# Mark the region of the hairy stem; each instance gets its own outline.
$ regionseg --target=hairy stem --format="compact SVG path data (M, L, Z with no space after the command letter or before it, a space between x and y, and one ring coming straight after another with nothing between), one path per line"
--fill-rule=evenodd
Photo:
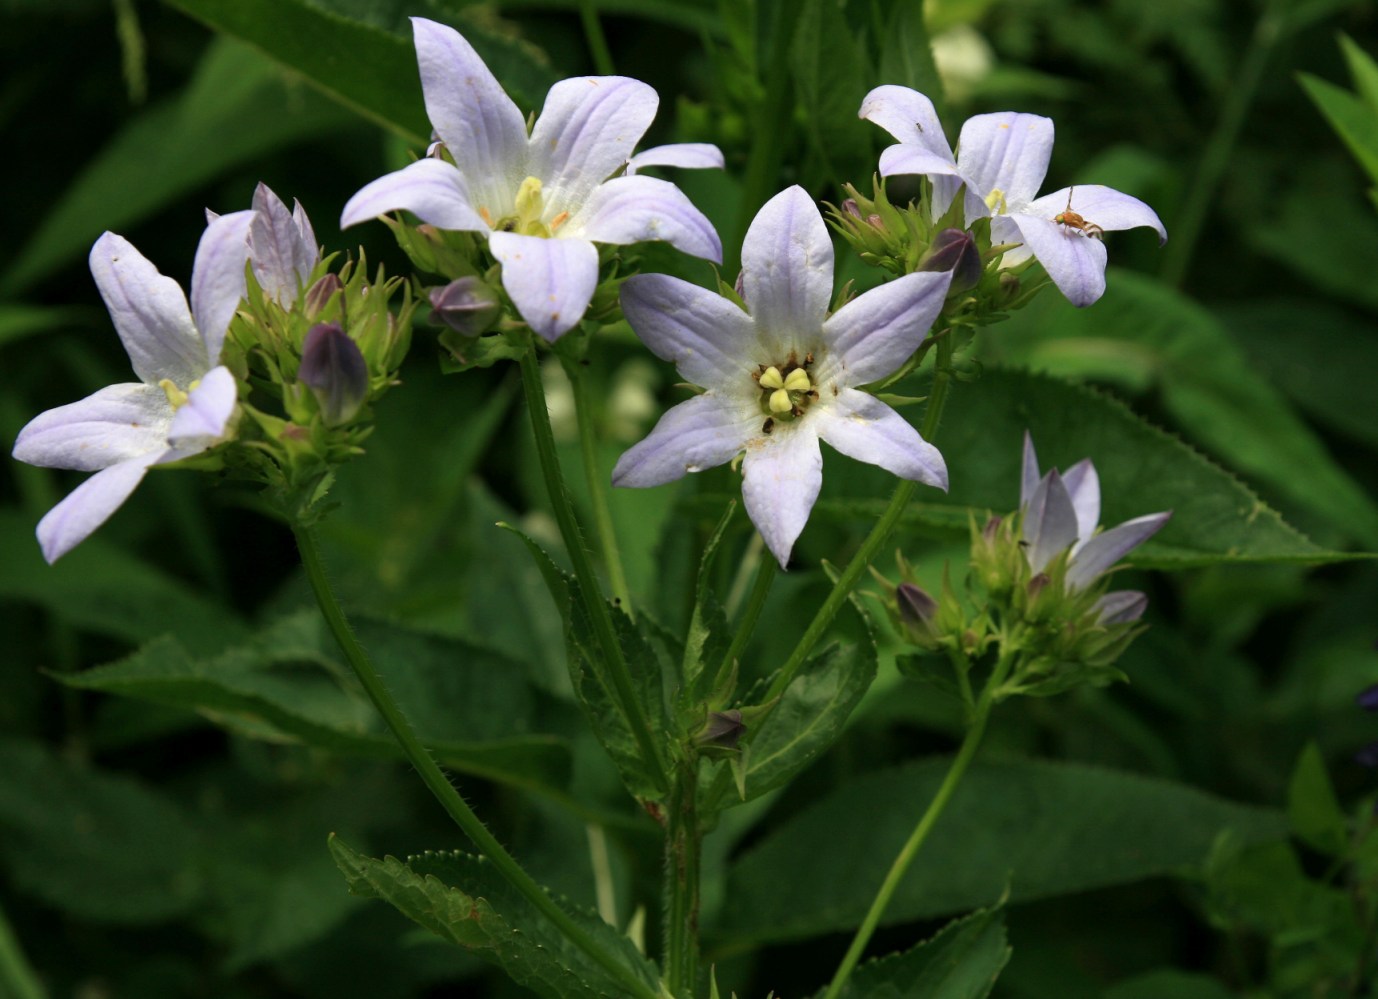
M696 811L697 767L694 763L680 768L666 814L667 824L665 847L665 886L664 975L668 992L677 997L693 996L698 966L698 927L700 892L700 860L702 836Z
M313 529L297 525L293 529L302 562L323 617L349 665L417 773L448 814L497 870L574 945L582 950L629 990L628 994L653 999L657 994L626 966L604 950L556 904L485 827L439 767L387 689L351 627L329 581Z

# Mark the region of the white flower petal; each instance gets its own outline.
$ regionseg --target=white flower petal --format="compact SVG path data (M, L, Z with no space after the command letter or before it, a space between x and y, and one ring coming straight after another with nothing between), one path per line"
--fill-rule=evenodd
M539 118L534 125L529 144L528 171L543 181L546 203L556 211L578 211L595 187L624 167L635 146L655 117L659 98L649 85L627 77L579 77L560 81L551 88Z
M742 284L744 300L757 325L763 345L779 364L791 350L811 350L814 345L808 338L820 330L833 294L834 252L829 234L815 203L797 184L774 196L758 212L747 231L742 248Z
M82 400L46 411L28 423L18 435L12 452L15 458L31 465L94 471L153 452L164 450L173 412L165 393L159 388L139 383L110 385Z
M197 373L198 377L218 363L227 329L246 292L246 268L249 258L249 233L257 213L250 209L219 216L207 226L198 245L191 281L191 307L197 328L205 345L205 360ZM178 382L180 388L189 383Z
M155 451L109 466L86 480L44 516L37 526L37 536L46 561L52 563L86 538L118 509L139 484L150 465L159 459L162 452Z
M590 241L574 238L545 238L494 231L489 238L490 251L502 265L502 283L518 312L531 328L548 341L553 341L581 320L596 287L598 276L598 252Z
M663 415L648 436L623 454L613 470L612 481L616 487L651 487L674 481L687 474L726 463L742 450L753 437L758 436L764 419L757 408L724 399L712 393L705 393L674 406Z
M1024 512L1022 535L1028 546L1025 552L1033 572L1041 572L1054 557L1074 543L1077 537L1076 511L1059 473L1054 468L1043 478L1035 489Z
M205 346L197 332L183 291L175 281L162 275L136 248L121 236L106 231L94 244L89 259L91 271L136 373L143 382L153 385L163 378L169 378L179 385L189 384L207 370Z
M996 216L991 218L991 245L1019 244L1012 249L1006 250L1002 256L1000 266L1004 268L1016 266L1032 257L1033 253L1024 243L1024 238L1018 227L1010 216Z
M716 145L705 143L677 143L663 145L644 150L631 156L626 167L626 175L631 176L647 167L668 167L692 169L723 169L725 165L723 153Z
M1066 576L1066 585L1072 589L1084 588L1092 583L1127 553L1145 541L1160 529L1171 516L1171 511L1142 516L1125 522L1091 538L1080 550L1072 561Z
M489 226L475 210L465 178L454 166L437 159L423 159L373 181L356 193L347 203L342 213L340 227L345 228L397 210L409 210L423 221L443 229L488 232Z
M760 394L749 375L755 370L756 334L753 320L738 306L722 296L671 276L639 273L622 284L620 299L624 314L639 338L661 359L674 363L682 376L691 383L750 399Z
M1126 590L1108 592L1098 599L1092 610L1099 613L1098 622L1103 625L1111 625L1129 623L1140 619L1147 608L1147 597L1143 592Z
M782 568L786 568L794 544L804 527L821 488L822 476L822 457L817 435L804 423L779 427L772 435L752 439L743 462L743 499L747 513Z
M289 211L284 203L266 184L260 183L256 188L253 200L254 219L249 231L249 251L255 278L268 297L282 305L289 306L295 301L299 289L305 285L320 256L310 224L298 201L294 211Z
M902 478L921 482L947 491L948 475L944 460L936 448L922 439L918 431L889 406L867 393L848 388L842 390L836 398L812 411L805 417L819 437L838 451L854 459L878 466Z
M1063 480L1076 511L1078 530L1078 540L1073 549L1074 553L1090 539L1099 522L1101 501L1098 474L1089 458L1078 462L1065 473Z
M428 118L468 182L474 206L486 206L495 219L511 212L516 189L527 174L526 160L527 134L525 118L469 43L454 28L415 16L411 21ZM434 222L444 228L467 228Z
M1036 115L1010 112L999 112L971 117L963 126L958 146L958 166L968 185L968 221L993 213L988 209L972 213L973 196L978 202L996 189L1002 192L1009 210L1016 210L1034 198L1046 174L1054 139L1054 127L1051 119Z
M580 210L559 234L564 237L580 237L597 242L622 245L648 241L664 241L691 255L721 263L722 255L721 243L713 226L677 186L665 181L647 177L621 177L606 182L594 189Z
M210 371L188 395L188 400L174 413L167 437L168 442L176 451L179 458L206 450L215 444L223 437L237 400L237 387L234 377L226 367L221 366Z
M839 386L856 386L877 380L893 373L918 349L943 306L952 272L912 273L867 291L842 307L824 322L823 331L827 352L813 374L822 387L835 380Z
M1102 241L1043 218L1025 214L1011 215L1025 243L1059 289L1074 306L1083 307L1094 304L1105 292L1106 251Z
M1036 452L1030 432L1026 430L1024 437L1024 443L1022 457L1020 502L1020 509L1026 509L1040 481L1039 469Z
M1166 230L1155 211L1138 199L1102 185L1075 185L1038 198L1028 204L1024 211L1030 214L1051 219L1067 210L1070 193L1071 210L1081 215L1086 222L1094 224L1107 231L1144 227L1154 228L1160 236L1160 245L1167 240Z
M884 85L873 89L863 100L857 116L879 125L901 143L918 145L952 163L953 159L951 148L947 141L932 102L926 95L906 87L895 85Z

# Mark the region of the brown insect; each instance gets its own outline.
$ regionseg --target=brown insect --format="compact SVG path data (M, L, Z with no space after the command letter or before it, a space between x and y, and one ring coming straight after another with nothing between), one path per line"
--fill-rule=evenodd
M1066 209L1054 217L1053 221L1073 230L1078 230L1086 236L1099 239L1103 238L1104 232L1102 227L1086 220L1082 215L1071 210L1072 195L1075 187L1069 189L1069 195Z

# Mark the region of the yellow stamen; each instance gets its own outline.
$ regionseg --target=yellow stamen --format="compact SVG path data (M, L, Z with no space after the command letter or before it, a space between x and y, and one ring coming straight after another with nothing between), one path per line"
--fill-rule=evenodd
M796 368L787 375L783 382L783 387L787 390L793 392L808 392L812 387L811 383L806 371L801 368Z
M1000 188L995 188L986 196L985 201L986 205L996 214L1007 214L1008 208L1005 194Z
M188 401L188 393L181 390L169 379L165 378L156 383L164 392L168 401L174 410L178 409ZM196 388L194 383L191 388Z
M771 389L781 389L785 386L785 382L776 366L770 366L760 375L759 384L762 388Z
M516 210L524 221L539 219L543 211L542 182L536 177L528 176L522 183L516 196Z
M772 393L769 399L769 407L772 412L778 414L783 414L792 411L793 405L788 391L783 388L779 388Z

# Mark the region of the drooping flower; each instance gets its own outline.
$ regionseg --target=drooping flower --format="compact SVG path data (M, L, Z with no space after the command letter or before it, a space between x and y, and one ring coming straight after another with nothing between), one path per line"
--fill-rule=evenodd
M1090 459L1083 459L1062 475L1055 467L1041 478L1031 435L1025 432L1021 488L1022 529L1025 555L1033 572L1040 573L1058 555L1071 548L1065 579L1068 589L1083 590L1091 585L1120 559L1159 530L1171 516L1171 511L1143 515L1097 534L1101 502L1098 474ZM1138 620L1147 606L1147 597L1139 591L1115 591L1105 594L1097 604L1101 622L1112 624Z
M721 262L721 243L711 224L673 183L634 174L637 165L699 165L703 150L662 147L658 159L648 150L638 164L631 153L655 116L659 98L649 85L625 77L582 77L560 81L550 91L529 136L525 118L466 40L452 28L421 18L411 19L428 116L454 165L438 157L428 157L364 186L344 207L342 228L401 209L438 228L486 234L491 253L502 265L503 284L522 317L540 336L553 341L580 321L597 286L599 259L595 243L620 244L662 240L694 256Z
M90 252L90 268L140 382L111 385L80 401L44 412L23 428L15 442L13 457L29 464L96 472L43 517L36 531L45 558L52 563L92 533L128 498L151 466L187 458L213 447L226 435L236 406L237 389L234 377L219 361L226 330L245 292L245 272L255 211L242 211L213 218L200 240L192 274L190 302L175 281L165 276L123 237L106 231Z
M1103 232L1144 226L1154 228L1164 243L1168 234L1155 212L1142 201L1102 185L1079 185L1036 197L1048 167L1055 133L1051 118L1006 111L974 116L963 124L955 158L928 98L908 88L890 85L875 88L865 99L858 114L887 130L899 143L881 152L880 175L921 174L932 180L934 218L946 212L959 188L965 185L964 213L968 228L977 218L990 217L993 244L1021 243L1003 256L1003 265L1013 266L1035 256L1055 284L1074 305L1082 308L1098 300L1105 291L1106 249L1100 238Z
M746 510L770 549L784 567L822 486L821 439L842 453L907 478L947 489L947 472L941 454L892 408L858 388L893 373L915 352L941 309L951 273L914 273L862 294L829 316L827 309L833 293L833 248L817 207L797 185L773 197L754 218L743 243L741 290L746 312L726 298L667 275L637 275L627 280L621 291L623 311L640 338L662 359L674 362L683 377L706 390L666 412L648 437L623 454L613 472L614 485L643 487L659 485L728 461L744 450L743 491Z

